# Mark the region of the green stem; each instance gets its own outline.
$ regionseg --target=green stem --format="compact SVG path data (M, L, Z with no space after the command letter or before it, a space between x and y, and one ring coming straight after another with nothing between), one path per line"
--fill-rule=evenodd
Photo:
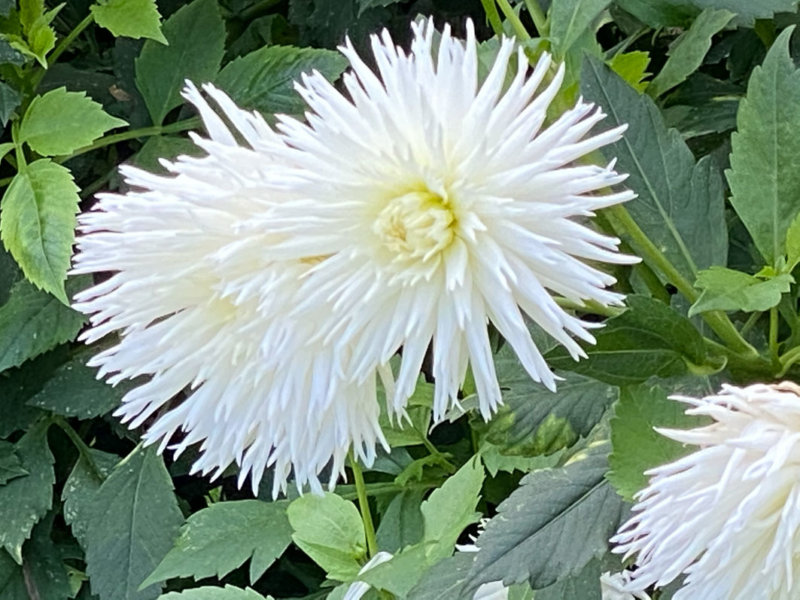
M374 526L368 500L366 487L361 468L356 459L351 452L349 458L350 466L353 473L356 488L359 507L363 522L366 535L368 554L370 558L377 554L378 548Z
M531 37L524 25L507 0L497 0L497 3L504 15L511 25L516 35L523 43L531 40Z
M554 299L560 307L572 310L609 317L617 316L626 310L622 308L602 305L601 303L591 300L585 300L582 302L576 302L566 298L559 297Z
M538 0L525 0L525 5L533 21L539 36L542 37L546 36L549 32L549 27L546 16L539 3Z
M778 338L779 315L777 306L770 308L769 317L769 348L771 360L774 367L779 368L780 366Z
M48 57L48 64L51 65L56 62L61 55L67 50L72 43L94 20L93 13L90 11L84 19L76 25L70 33L59 43ZM32 85L34 90L38 85L46 71L45 69L40 69L32 78Z
M780 378L784 376L792 366L800 361L800 345L789 350L781 356L779 360L781 365L781 368L776 375L776 378Z
M125 131L120 133L102 137L90 145L84 147L77 150L70 155L58 157L57 162L63 162L80 155L111 145L124 141L145 137L179 132L193 129L202 124L202 120L198 117L194 117L166 125L160 125Z
M620 204L606 209L607 214L611 215L616 223L627 234L638 253L645 261L658 270L692 303L696 302L698 295L691 282L685 278L647 236L630 215L626 208ZM740 334L733 325L729 318L721 311L702 312L702 317L723 342L738 352L755 356L757 352Z
M503 30L502 21L497 10L497 7L494 0L481 0L487 19L494 32L497 36L503 36Z
M91 455L91 450L70 424L62 416L55 416L52 418L54 424L61 428L76 448L81 456L86 462L97 478L101 481L105 481L105 476L98 468Z
M759 319L763 313L759 312L753 312L748 318L740 330L740 335L744 336L749 332Z

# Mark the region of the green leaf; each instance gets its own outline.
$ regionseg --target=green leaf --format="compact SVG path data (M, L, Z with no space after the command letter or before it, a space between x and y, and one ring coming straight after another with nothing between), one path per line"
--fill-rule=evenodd
M95 516L92 505L96 493L105 479L120 460L117 455L104 452L90 448L88 456L81 454L75 464L64 485L62 495L64 520L69 525L74 536L84 550L88 547L88 532L90 523L94 520Z
M409 592L409 597L415 600L464 600L465 596L464 588L476 554L465 552L457 552L456 554L440 561L424 573L419 581Z
M506 344L495 356L496 373L503 393L503 405L487 426L485 436L488 441L500 447L503 454L518 456L533 456L553 453L564 447L571 446L579 437L588 435L617 397L618 393L616 387L573 373L558 373L565 380L558 382L558 392L554 394L532 380L520 363L511 347Z
M478 521L480 514L475 512L484 478L484 471L477 456L466 463L438 489L434 490L420 508L423 516L424 526L423 538L426 545L426 553L431 564L439 559L449 556L462 531L468 526Z
M28 165L14 177L0 202L3 217L0 221L0 236L5 246L14 257L28 279L38 287L53 294L64 303L68 304L64 283L69 266L79 201L78 190L69 171L64 167L47 159L40 159Z
M370 9L378 7L385 7L400 2L400 0L357 0L359 8L358 14L359 16L364 12Z
M25 580L22 569L6 552L0 552L0 597L4 600L31 600L26 587Z
M224 53L225 29L216 0L194 0L191 4L185 5L164 22L162 30L169 46L148 39L135 63L136 82L155 125L160 125L169 111L181 104L180 91L186 79L201 83L213 80L219 70Z
M8 121L14 113L21 101L21 97L19 92L4 82L0 82L0 126L5 127ZM13 144L9 147L13 149Z
M4 485L9 481L28 474L28 471L23 468L19 457L16 453L13 444L9 442L0 440L0 485Z
M22 120L19 133L19 141L28 143L33 150L44 156L66 155L81 147L88 145L111 129L127 125L125 121L107 114L99 103L86 96L85 92L68 92L65 87L59 87L33 99Z
M184 137L160 135L149 138L131 161L137 166L154 173L167 173L166 169L159 163L160 159L172 160L180 155L201 156L204 152L188 138Z
M217 85L228 93L241 107L258 110L266 115L275 113L294 114L302 114L307 106L294 88L295 81L299 81L301 74L317 70L328 79L332 81L338 78L347 66L347 60L337 52L322 49L302 48L287 46L268 46L236 59L229 63L220 73L216 81Z
M601 571L599 560L593 558L579 573L566 577L547 587L536 592L535 600L562 600L566 599L595 600L603 600L602 592L600 583Z
M25 544L23 552L23 563L27 572L27 584L30 590L35 590L34 598L38 598L42 600L67 600L73 597L68 579L66 566L62 556L62 546L56 545L51 536L56 511L52 511L34 527L29 541Z
M794 278L786 272L765 280L746 273L722 267L712 267L699 273L695 286L703 290L699 298L690 308L689 316L712 310L756 312L765 311L779 304L783 293L788 293Z
M191 515L181 530L181 534L174 546L144 583L145 585L177 577L192 577L196 580L213 576L222 578L252 557L250 568L250 581L252 585L284 551L292 541L292 530L286 515L288 501L268 502L257 500L242 500L216 503Z
M420 508L425 492L424 490L406 489L395 496L389 504L382 518L376 533L377 544L382 550L395 553L403 548L420 542L423 538L424 526L423 517Z
M0 309L0 371L20 365L25 361L75 337L83 324L84 316L64 305L51 295L37 290L27 280L20 280L12 288L9 300ZM86 282L86 278L76 277L68 281L67 290L70 294L79 291Z
M86 366L86 361L98 352L96 347L82 348L68 361L58 367L48 379L40 391L27 402L28 405L47 410L66 417L74 417L82 419L105 415L120 404L124 395L136 386L137 382L125 381L113 386L97 378L97 368Z
M41 388L49 375L53 372L55 368L66 360L67 352L66 346L62 345L23 364L17 368L12 368L0 373L0 398L2 402L3 409L0 413L0 438L8 438L13 432L28 430L37 419L46 416L46 413L38 408L27 406L26 402Z
M468 578L467 592L471 595L481 584L502 580L507 584L524 582L526 578L534 589L544 588L562 578L579 572L590 560L606 551L608 538L615 531L625 507L604 476L607 469L607 444L602 444L576 456L563 468L536 471L523 478L520 485L498 508L498 515L491 520L477 541L479 549Z
M29 537L34 526L52 506L54 476L53 465L54 459L47 442L48 421L40 421L16 443L16 452L20 459L21 465L29 474L12 480L0 487L0 522L3 526L0 530L0 543L19 565L22 561L22 544Z
M699 9L722 9L730 11L737 14L739 20L746 24L752 24L755 19L771 19L776 13L783 12L795 12L797 8L797 0L758 0L756 3L751 0L688 0L688 3Z
M686 80L686 78L700 67L706 54L710 48L712 37L726 26L735 15L725 10L709 10L702 12L692 24L670 47L668 53L669 57L665 65L648 86L647 91L652 97L656 97Z
M269 596L265 598L250 588L243 589L228 585L221 587L206 586L198 588L186 590L179 592L173 592L160 596L158 600L273 600Z
M563 0L552 3L549 13L550 28L549 33L554 55L559 59L563 59L576 41L587 31L603 10L609 5L611 0Z
M623 385L643 382L651 376L667 377L684 374L689 367L705 365L708 359L702 337L689 320L661 302L645 296L631 295L626 298L629 308L620 315L607 320L605 327L596 334L596 344L585 348L589 358L575 362L561 346L546 354L546 359L551 366L558 369L567 369L613 385Z
M294 532L291 539L320 566L325 570L329 578L346 582L354 579L361 567L360 561L366 556L365 534L360 514L354 504L332 493L326 493L322 496L308 494L294 500L287 509L287 515Z
M800 195L800 170L797 158L800 154L800 138L797 134L800 124L800 75L789 53L789 41L794 28L789 26L774 42L762 66L755 68L750 78L746 96L740 103L737 119L738 129L732 136L731 168L726 173L732 194L731 203L753 239L758 250L769 264L774 266L783 253L787 230L800 209L797 199Z
M681 27L687 25L699 11L685 2L677 2L673 0L615 0L615 5L633 15L639 20L653 28L672 27Z
M174 494L172 482L160 456L153 450L139 447L117 465L95 494L91 505L94 516L89 523L87 535L86 561L92 592L104 600L149 600L159 597L160 585L153 585L140 590L139 586L172 547L183 519Z
M721 175L709 156L696 163L691 151L676 130L667 130L659 110L649 96L639 94L606 66L596 59L586 58L582 74L581 87L584 98L599 105L609 116L603 123L604 128L628 123L629 128L621 140L602 150L608 158L618 158L616 169L631 176L624 183L639 195L625 206L641 229L687 279L694 281L697 270L727 262L727 229L723 227L709 228L708 223L724 223L724 199Z
M787 271L792 271L797 264L800 263L800 213L793 220L787 229L785 245L785 250L787 258Z
M685 415L686 405L669 399L663 388L645 384L622 388L620 400L616 407L615 416L611 422L611 439L613 450L609 460L610 470L607 477L619 494L630 501L634 494L647 485L646 470L670 462L689 452L683 445L657 433L653 427L684 428L698 425L698 418Z
M95 22L100 26L111 31L116 37L123 36L137 39L146 37L165 44L167 41L161 31L160 16L155 0L108 0L99 4L92 5L91 9Z
M646 72L650 61L650 56L648 52L638 51L616 54L609 63L610 68L631 86L639 92L643 92L649 83L643 81L650 73Z

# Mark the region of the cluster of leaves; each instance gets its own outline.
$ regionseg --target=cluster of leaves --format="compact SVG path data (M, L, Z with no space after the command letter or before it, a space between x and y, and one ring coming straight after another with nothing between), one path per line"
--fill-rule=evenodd
M0 0L0 185L0 406L0 597L6 600L251 600L296 597L342 599L353 582L362 582L367 598L468 599L481 584L504 579L512 599L600 598L599 573L622 568L607 542L645 480L644 471L687 451L653 432L653 426L690 426L693 422L669 393L708 394L723 381L767 381L800 375L800 323L795 269L800 262L800 146L800 86L797 0L551 0L453 2L448 0L89 0L45 7L44 0ZM629 124L625 138L604 151L639 196L625 206L601 211L596 224L623 239L624 251L642 256L642 264L617 269L618 289L629 294L625 309L564 304L582 315L606 321L586 359L577 363L539 331L531 332L562 379L555 394L530 381L511 350L499 342L495 359L506 405L489 424L476 415L473 388L466 384L462 411L430 432L432 384L422 375L409 410L410 424L382 423L392 450L333 493L271 501L266 492L255 499L235 487L235 472L212 482L188 475L193 456L166 462L111 416L128 387L100 383L86 361L92 353L75 341L85 322L67 303L91 281L68 274L77 211L89 208L95 191L121 187L115 168L124 161L158 171L157 158L198 151L181 133L200 124L180 99L184 81L213 81L243 106L272 114L302 114L303 105L291 82L313 68L335 82L346 64L333 49L347 31L356 45L365 45L368 33L387 26L400 41L419 12L459 26L470 15L478 26L484 62L493 59L499 34L516 36L533 59L545 50L567 65L566 81L553 110L569 106L579 96L600 106L608 116L602 127ZM456 542L468 543L481 516L492 517L477 540L479 552L456 552ZM377 551L392 553L380 564L363 567Z

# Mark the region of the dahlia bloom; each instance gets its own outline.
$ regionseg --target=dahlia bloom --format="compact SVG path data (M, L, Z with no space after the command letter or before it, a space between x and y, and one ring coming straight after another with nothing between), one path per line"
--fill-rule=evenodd
M776 385L757 384L742 388L726 385L719 394L700 399L678 396L673 399L690 404L687 414L710 417L712 424L685 431L666 429L659 432L679 442L699 447L696 451L669 464L651 470L649 485L638 494L633 516L611 541L617 544L615 552L636 556L636 569L626 589L639 591L652 585L662 587L684 573L684 586L672 597L676 600L707 598L717 600L789 600L798 596L800 589L794 571L800 568L800 386L786 382Z
M292 194L285 202L275 203L263 217L263 228L285 237L272 250L284 260L298 260L305 256L327 257L303 280L294 314L301 320L326 313L317 339L343 358L343 373L357 381L366 381L402 347L402 360L389 408L401 414L414 387L426 352L433 341L432 369L435 379L434 418L439 421L456 400L469 365L472 369L483 415L487 419L501 400L486 324L490 321L510 344L531 377L554 390L556 379L529 334L526 315L577 358L585 354L572 336L594 343L590 324L559 307L554 295L578 302L589 299L604 305L621 303L622 296L605 288L616 280L593 264L636 262L616 252L618 240L600 234L586 224L593 211L633 198L632 191L600 192L625 180L612 167L583 164L586 155L621 138L625 126L592 135L590 131L605 117L600 110L582 101L545 127L546 111L562 83L563 68L551 69L551 58L545 54L531 71L521 48L516 48L516 75L505 85L515 42L504 39L485 82L478 81L478 44L470 22L465 42L454 38L446 26L438 40L432 20L415 24L410 54L395 46L387 31L371 39L377 74L370 69L349 43L340 49L350 62L342 94L318 73L305 76L297 89L309 106L305 121L282 117L277 127L285 143L277 152L287 164Z
M306 484L321 492L318 475L332 461L331 484L342 472L351 445L364 463L371 463L377 442L386 445L379 427L374 379L357 385L339 377L334 355L304 345L315 329L314 321L292 322L286 318L299 281L314 265L315 260L273 261L264 250L276 241L270 233L248 230L246 222L281 195L269 186L273 165L269 145L281 143L259 115L239 110L225 94L207 85L206 90L248 145L238 146L232 132L191 84L183 94L198 108L211 138L192 137L207 154L204 158L181 157L174 164L164 163L175 176L156 176L128 166L121 169L133 191L123 195L101 193L93 211L80 215L74 273L113 273L109 279L77 295L74 307L90 316L91 327L81 336L88 344L116 331L120 341L89 361L112 384L142 376L148 379L127 394L116 414L132 428L148 423L145 442L160 441L160 451L173 441L177 454L199 442L201 453L192 470L219 475L233 462L240 464L240 486L249 473L255 491L267 466L275 469L273 495L284 489L292 468L298 488ZM291 356L291 366L279 365L276 357L285 353ZM172 400L185 389L189 395L179 403Z

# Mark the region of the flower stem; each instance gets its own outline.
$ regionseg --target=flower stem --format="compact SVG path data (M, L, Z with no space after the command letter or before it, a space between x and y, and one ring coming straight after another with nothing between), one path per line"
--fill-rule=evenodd
M105 477L99 469L91 456L91 450L70 424L62 416L54 416L51 421L62 429L78 451L81 456L86 462L89 467L100 481L105 480Z
M494 0L481 0L487 19L494 32L497 36L503 36L503 26Z
M690 302L694 303L699 297L691 282L687 280L645 234L631 216L625 207L619 204L606 209L606 214L612 217L612 225L619 228L628 235L641 257L653 267L660 271ZM734 350L741 353L755 356L759 353L743 338L726 315L720 311L701 312L702 317L721 340Z
M93 13L90 11L84 19L78 23L68 35L57 45L51 54L47 57L49 66L55 63L58 59L69 47L80 34L93 22L94 18ZM33 75L31 80L33 90L37 87L39 83L46 73L46 69L41 69Z
M496 0L502 12L511 25L516 35L523 43L531 40L531 37L524 25L507 0Z
M183 120L167 125L157 125L138 129L130 130L100 138L90 145L78 149L70 155L58 157L58 162L64 162L79 155L127 140L164 134L175 133L195 128L202 123L200 117L194 117Z
M547 18L538 1L539 0L525 0L524 2L533 22L539 36L544 38L548 33L549 27L547 22Z
M366 487L361 468L357 460L351 452L349 458L350 467L353 473L354 483L356 488L359 507L365 531L367 544L368 554L370 558L378 552L375 530L369 506Z
M771 360L774 367L779 368L780 366L778 339L778 332L779 320L778 307L776 306L770 309L769 316L769 348Z

